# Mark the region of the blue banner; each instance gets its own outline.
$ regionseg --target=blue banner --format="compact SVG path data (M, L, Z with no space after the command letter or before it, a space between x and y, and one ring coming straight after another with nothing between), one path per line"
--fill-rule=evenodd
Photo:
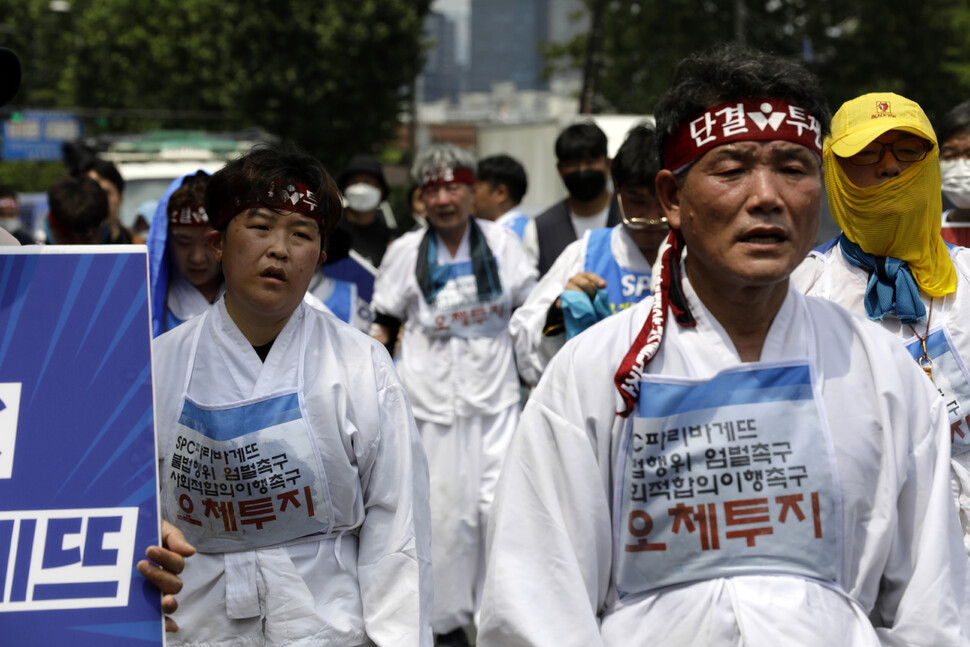
M4 644L120 646L164 644L159 592L134 569L148 546L157 542L158 522L146 250L132 246L71 248L71 247L0 248L0 635Z

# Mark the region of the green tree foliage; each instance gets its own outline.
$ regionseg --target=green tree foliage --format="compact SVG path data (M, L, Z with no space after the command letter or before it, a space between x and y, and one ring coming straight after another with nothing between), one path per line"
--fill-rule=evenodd
M68 14L50 10L50 3L37 0L20 1L14 0L0 0L0 44L16 51L22 62L23 72L23 81L14 105L28 105L47 108L70 105L70 98L65 96L62 84L64 80L63 70L68 64L72 40L69 29L70 19Z
M46 192L64 173L64 165L60 162L18 161L3 161L0 165L0 184L10 187L19 192Z
M956 103L970 98L970 9L966 1L926 0L922 2L855 0L843 6L834 0L827 0L822 6L828 11L820 12L813 4L813 15L807 25L816 47L816 59L813 64L822 81L834 110L844 101L866 92L888 90L902 94L920 103L931 119L939 117Z
M234 7L231 51L246 55L234 62L228 84L236 107L274 133L302 143L325 159L372 149L374 143L387 141L394 135L404 90L421 70L421 21L431 1L415 2L408 0L333 0L327 3L311 0L272 0L263 16ZM266 38L267 21L274 25L274 38Z
M51 0L0 0L2 44L16 50L24 62L24 88L12 107L80 107L108 117L110 130L141 130L150 127L228 129L259 127L296 143L335 169L354 153L376 149L393 138L405 91L422 67L422 22L432 0L242 0L236 3L217 0L71 0L70 12L51 12ZM89 131L98 127L93 117L87 124Z
M919 102L933 119L957 103L970 97L970 3L948 0L760 0L612 0L606 4L597 108L601 111L649 113L666 88L675 63L690 52L742 38L747 45L804 61L820 78L833 110L846 100L870 91L887 90L903 94ZM587 47L585 34L564 45L544 47L550 69L566 67L582 70ZM744 8L743 29L738 30L737 10Z

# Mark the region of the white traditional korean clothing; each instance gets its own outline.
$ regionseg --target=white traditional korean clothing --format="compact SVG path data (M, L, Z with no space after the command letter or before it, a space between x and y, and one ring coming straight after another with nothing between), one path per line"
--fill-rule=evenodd
M417 254L425 231L408 232L388 247L376 282L372 310L404 321L397 368L410 399L427 454L431 476L432 556L435 585L434 631L441 634L472 623L479 602L484 568L484 534L495 484L518 417L519 385L507 323L513 308L521 304L535 284L536 271L513 232L490 221L478 222L496 262L502 288L501 295L487 302L478 301L475 282L470 275L469 227L453 258L442 241L438 240L438 265L452 267L452 276L432 305L424 299L416 275Z
M181 628L168 644L203 645L431 645L431 581L427 466L406 397L387 354L375 341L304 302L294 311L263 362L233 322L221 299L211 310L155 340L154 350L158 441L163 516L181 529L200 552L188 559L175 618Z
M965 563L949 490L946 410L908 354L892 338L834 305L789 291L766 336L759 363L743 364L724 329L701 304L685 276L684 290L697 327L680 327L671 315L660 350L645 370L639 398L640 409L664 409L666 393L686 389L698 398L687 408L692 427L665 426L636 412L627 419L614 413L625 409L613 377L649 313L652 297L603 321L568 343L552 361L524 411L500 479L489 529L488 564L478 644L482 647L585 645L732 646L821 645L962 645L959 615L963 610ZM799 374L795 382L770 381L755 399L744 385L750 376ZM752 407L751 420L724 418L739 407ZM765 426L758 412L774 411Z
M170 277L166 302L165 324L169 330L199 315L208 310L211 304L200 291L177 272L173 272ZM220 287L218 298L224 291L224 285Z
M970 556L970 373L967 366L970 361L970 249L951 246L949 250L958 278L955 292L933 300L932 312L929 297L920 290L920 297L929 315L929 321L914 324L912 328L891 315L878 322L868 320L893 334L907 347L914 358L922 357L922 344L918 336L928 334L929 354L935 365L932 370L938 394L943 399L951 429L951 479L954 496L959 506L966 551ZM864 295L869 276L865 270L850 264L837 245L823 254L813 252L792 274L792 285L802 293L828 299L865 318Z

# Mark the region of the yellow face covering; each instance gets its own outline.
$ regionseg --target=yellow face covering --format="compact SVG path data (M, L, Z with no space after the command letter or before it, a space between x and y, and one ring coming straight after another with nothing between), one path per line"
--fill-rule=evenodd
M940 233L942 208L939 152L935 134L921 107L903 97L890 93L871 93L846 102L833 117L831 137L826 140L823 151L827 195L832 216L848 238L870 255L896 258L906 262L921 290L931 297L938 297L955 291L957 279L956 272ZM836 158L852 156L888 130L901 130L915 134L933 143L933 148L923 160L912 164L897 176L876 186L861 189L851 183Z

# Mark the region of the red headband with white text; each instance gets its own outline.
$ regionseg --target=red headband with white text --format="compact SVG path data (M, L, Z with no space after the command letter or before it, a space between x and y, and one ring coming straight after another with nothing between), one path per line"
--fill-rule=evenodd
M267 207L277 211L285 211L297 213L310 218L322 225L323 214L318 209L318 200L313 191L302 183L292 182L275 181L267 188L262 196L262 200L253 200L245 203L239 198L223 206L212 223L213 228L218 228L237 214L254 208Z
M457 168L453 167L440 167L435 169L425 172L422 179L421 188L435 187L447 184L458 183L463 183L473 186L475 183L475 174L471 169L462 167Z
M821 123L803 108L783 100L767 99L746 99L718 105L710 108L694 118L681 124L680 128L664 144L663 167L676 173L713 148L731 142L765 140L785 140L804 145L821 157L822 147Z

